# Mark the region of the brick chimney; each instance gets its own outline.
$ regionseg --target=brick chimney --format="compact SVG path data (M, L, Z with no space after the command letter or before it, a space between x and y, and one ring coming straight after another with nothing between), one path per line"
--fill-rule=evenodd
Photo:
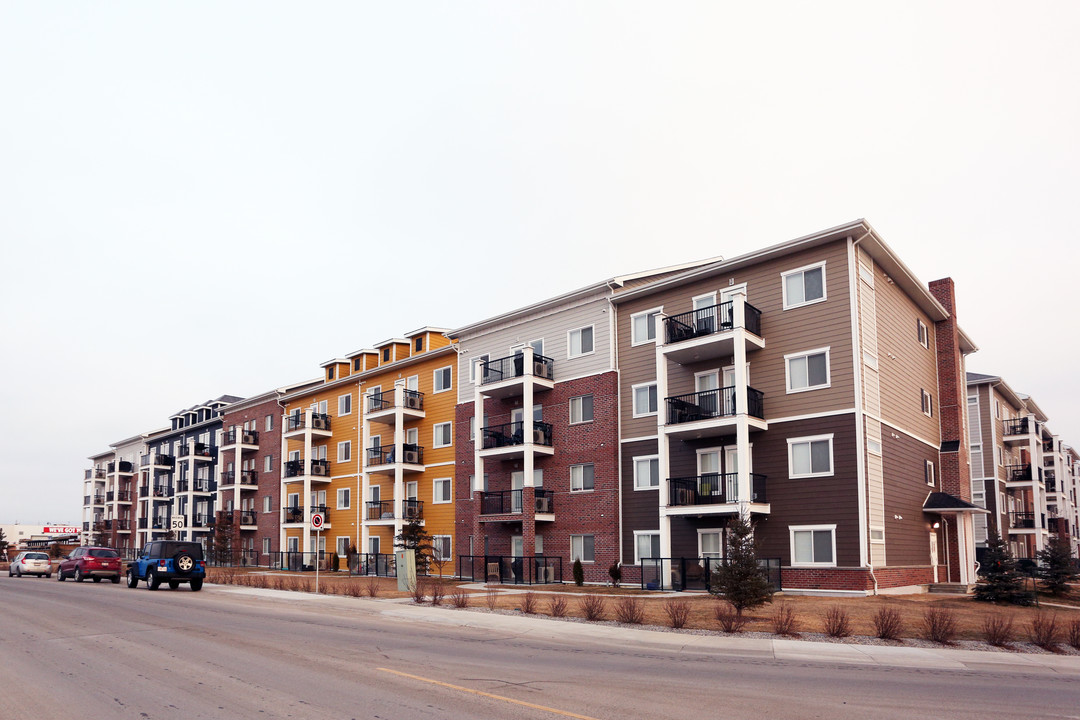
M938 377L938 412L941 436L940 461L940 482L942 491L966 501L971 502L971 488L969 458L969 443L964 424L964 414L966 410L966 375L964 357L960 347L960 336L957 321L954 283L950 277L929 282L929 291L949 313L948 318L935 324Z

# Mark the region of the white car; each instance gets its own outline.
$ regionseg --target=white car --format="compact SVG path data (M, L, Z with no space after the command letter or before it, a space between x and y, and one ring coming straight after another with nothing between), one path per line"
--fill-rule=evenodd
M20 576L27 574L42 576L46 578L51 577L52 569L52 561L46 553L33 551L24 551L19 553L9 566L9 576Z

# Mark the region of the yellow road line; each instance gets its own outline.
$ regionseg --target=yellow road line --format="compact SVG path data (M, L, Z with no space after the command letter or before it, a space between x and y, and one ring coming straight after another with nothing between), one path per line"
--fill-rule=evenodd
M432 679L406 673L387 668L377 668L378 670L427 683L484 697L495 699L538 710L580 720L598 720L589 716L582 715L532 703L517 700Z

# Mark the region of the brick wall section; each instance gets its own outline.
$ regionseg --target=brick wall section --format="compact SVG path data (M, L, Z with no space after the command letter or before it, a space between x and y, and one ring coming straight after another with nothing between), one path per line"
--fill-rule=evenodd
M254 495L257 526L255 531L237 531L242 543L249 543L257 551L260 565L269 559L262 554L263 538L270 538L270 549L272 553L279 552L280 505L281 487L280 479L281 445L281 409L274 397L262 403L231 412L226 408L223 414L223 429L227 432L232 425L241 428L248 420L254 420L259 437L259 449L253 453L243 455L244 459L253 458L259 479L256 491L243 490L241 497L245 499ZM217 469L223 473L235 456L230 450L223 466ZM264 513L264 496L271 496L271 512ZM265 417L273 416L273 430L266 432ZM270 472L265 471L266 456L272 456ZM237 512L235 520L239 529L239 516ZM225 498L231 497L232 489L230 488ZM238 475L242 468L234 467ZM224 504L218 509L224 509Z
M474 473L474 443L469 438L469 423L475 411L472 402L459 404L456 409L456 508L456 544L460 554L468 554L470 534L474 539L473 550L476 555L484 554L484 535L488 538L489 554L510 555L511 536L522 535L525 556L533 555L535 533L543 536L543 556L562 558L564 580L571 580L570 535L593 534L595 545L595 562L585 564L586 582L604 582L608 580L608 567L618 561L619 540L618 415L617 376L613 371L601 374L558 383L554 389L536 394L535 401L543 406L543 421L552 424L554 456L536 458L535 467L543 470L543 489L553 493L555 522L536 521L533 489L526 488L523 494L523 512L519 515L480 517L480 493L471 493L470 478ZM511 490L511 473L522 469L522 460L500 461L486 460L485 465L489 491ZM509 422L511 411L522 404L521 396L502 401L486 400L485 423L492 425ZM590 423L569 425L569 398L587 394L593 394L594 420ZM570 492L570 465L584 463L594 464L594 489L590 492Z
M876 570L872 578L869 569L861 568L792 568L786 567L782 569L782 583L785 590L803 589L808 590L841 590L861 592L873 592L876 577L878 590L928 584L933 582L933 566L921 567L896 567ZM945 578L945 566L939 566L939 576Z

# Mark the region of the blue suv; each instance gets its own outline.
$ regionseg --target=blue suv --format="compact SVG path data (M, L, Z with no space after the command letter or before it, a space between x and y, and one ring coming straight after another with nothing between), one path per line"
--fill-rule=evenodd
M140 555L127 566L127 584L129 588L136 588L140 580L145 580L150 590L157 590L162 582L167 582L170 588L174 590L182 583L189 583L192 591L201 591L206 574L205 565L202 547L198 543L178 541L154 541L147 544Z

